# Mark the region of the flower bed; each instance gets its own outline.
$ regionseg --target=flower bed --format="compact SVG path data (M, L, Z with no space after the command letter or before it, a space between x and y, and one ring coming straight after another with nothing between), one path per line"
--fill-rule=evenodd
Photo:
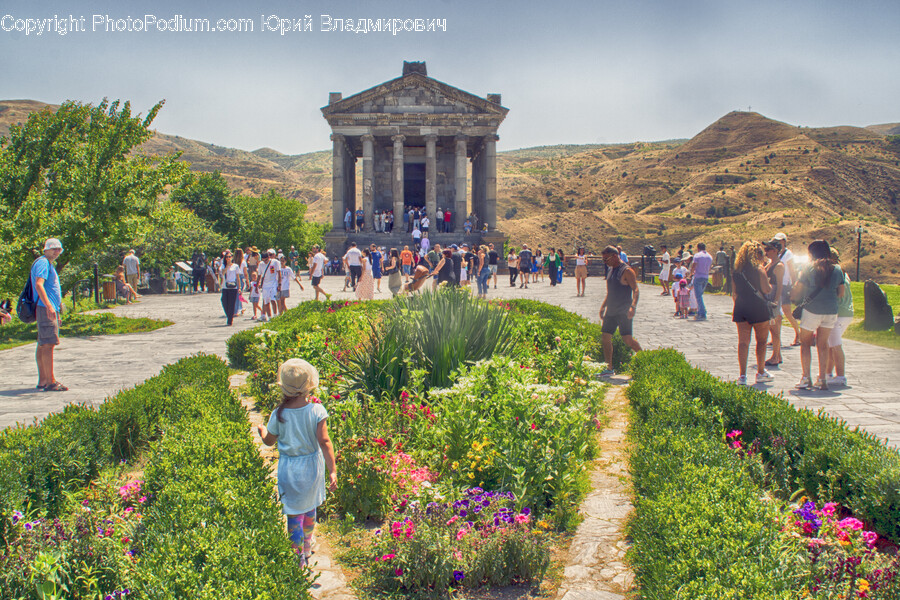
M594 456L604 387L590 379L603 367L585 356L599 347L579 318L536 317L504 303L485 303L451 290L378 304L320 307L319 314L307 307L295 317L288 310L280 327L231 345L248 362L259 366L250 376L251 388L264 411L273 409L279 398L274 383L274 366L293 355L307 358L321 370L317 399L329 410L329 431L337 453L338 488L319 513L343 521L378 521L385 533L374 537L357 528L358 543L342 558L363 571L357 585L371 594L399 593L405 596L443 596L453 589L540 581L549 565L550 532L569 529L576 523L579 502L588 487L585 465ZM479 510L460 510L458 502L474 503L478 496Z
M289 546L266 470L250 437L244 411L228 388L228 369L218 358L199 356L179 361L154 378L105 402L98 410L72 406L32 427L11 429L0 434L0 485L4 549L0 557L0 588L13 597L118 598L216 598L305 597L309 583ZM136 457L150 443L150 451L142 480L130 479L124 474L128 464L119 460Z
M634 360L635 379L627 391L635 413L628 435L632 445L631 468L636 493L635 512L627 528L635 543L629 555L641 593L646 597L737 598L894 598L900 591L896 577L898 565L891 546L875 551L876 531L893 536L893 527L879 528L878 511L863 512L867 507L878 506L884 499L856 496L840 485L805 487L810 480L809 463L828 464L819 481L859 481L857 494L873 485L858 475L837 470L852 464L852 458L838 456L842 449L867 446L869 455L889 463L896 454L866 435L852 431L830 419L794 409L782 399L719 381L691 367L674 350L643 353ZM815 496L819 503L804 499L789 504L788 497ZM887 475L866 470L877 482Z

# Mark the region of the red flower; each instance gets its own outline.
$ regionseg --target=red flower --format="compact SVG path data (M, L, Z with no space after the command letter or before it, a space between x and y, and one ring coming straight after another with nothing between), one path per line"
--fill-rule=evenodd
M388 445L387 444L384 439L380 438L374 438L373 442L381 446L385 447Z

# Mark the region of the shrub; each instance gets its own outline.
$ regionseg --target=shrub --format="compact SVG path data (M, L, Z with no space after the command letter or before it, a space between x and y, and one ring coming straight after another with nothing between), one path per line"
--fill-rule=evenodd
M530 509L516 510L514 494L486 491L476 487L468 490L463 498L455 502L431 503L424 507L416 506L375 534L369 551L360 553L359 559L371 565L364 579L365 584L378 590L402 592L404 597L446 597L451 589L477 588L483 585L500 586L515 583L540 581L549 566L549 553L545 531L548 526L532 529Z
M768 463L780 465L780 481L770 482L786 496L798 490L820 500L836 502L848 507L856 516L871 523L877 531L895 540L900 539L900 455L873 435L863 430L848 428L845 423L824 414L796 408L784 399L762 392L723 382L701 370L691 368L683 358L672 350L648 353L640 362L640 370L635 369L636 376L649 377L663 369L666 374L665 380L671 389L683 389L686 394L699 398L722 415L723 427L729 430L740 429L748 440L758 439L764 460Z

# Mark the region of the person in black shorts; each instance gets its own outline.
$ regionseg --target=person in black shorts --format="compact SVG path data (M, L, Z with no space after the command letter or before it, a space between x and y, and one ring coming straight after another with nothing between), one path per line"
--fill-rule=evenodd
M607 367L600 376L610 376L616 372L612 369L613 348L612 337L618 328L624 342L635 352L642 351L641 345L632 337L632 326L639 295L639 291L634 271L620 259L618 250L613 246L608 246L602 251L601 256L607 267L607 294L601 306L599 315L602 322L602 345Z

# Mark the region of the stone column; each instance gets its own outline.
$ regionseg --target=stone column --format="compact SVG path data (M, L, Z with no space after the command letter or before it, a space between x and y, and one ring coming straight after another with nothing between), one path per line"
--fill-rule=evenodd
M374 231L374 150L374 136L370 134L366 134L361 137L363 149L362 163L362 201L367 227L372 226Z
M479 227L481 227L481 223L487 222L492 230L496 228L497 210L497 177L496 142L500 139L495 133L484 137L484 161L485 193L482 206L483 214L478 215L480 220Z
M455 200L453 214L452 226L454 232L461 232L466 214L467 164L467 138L464 134L455 136L456 148L455 185Z
M426 171L425 194L426 203L425 206L429 220L436 226L435 214L436 210L436 196L437 192L436 183L437 174L436 159L436 147L437 135L425 135L426 149Z
M395 227L398 223L401 227L403 223L402 218L404 207L404 151L403 144L405 140L405 135L392 135L393 147L392 188L393 211L395 222Z
M330 137L333 143L333 199L332 203L333 213L333 228L342 230L344 225L343 218L347 208L345 194L344 156L345 152L344 147L345 140L343 135L339 134L332 134Z

